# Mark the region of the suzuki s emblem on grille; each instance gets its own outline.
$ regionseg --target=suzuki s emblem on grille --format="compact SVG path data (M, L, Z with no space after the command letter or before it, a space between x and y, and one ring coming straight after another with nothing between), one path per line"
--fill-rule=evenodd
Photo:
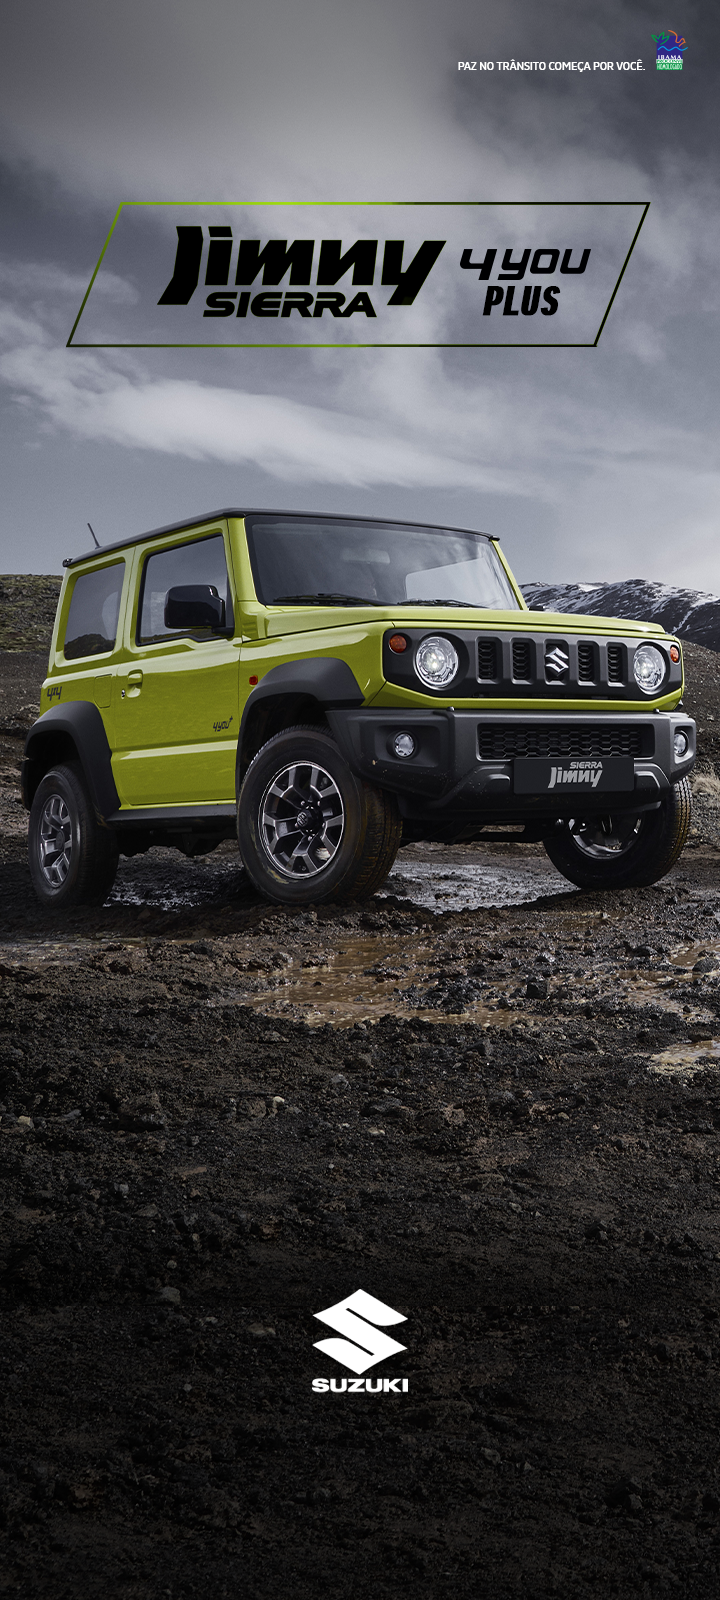
M569 653L558 645L551 649L546 646L545 659L545 670L547 679L553 681L560 681L568 675L569 669Z

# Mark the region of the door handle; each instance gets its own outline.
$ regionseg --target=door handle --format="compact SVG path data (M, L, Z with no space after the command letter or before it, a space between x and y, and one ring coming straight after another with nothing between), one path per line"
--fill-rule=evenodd
M143 682L143 673L141 669L132 669L128 674L128 685L136 688L140 688Z

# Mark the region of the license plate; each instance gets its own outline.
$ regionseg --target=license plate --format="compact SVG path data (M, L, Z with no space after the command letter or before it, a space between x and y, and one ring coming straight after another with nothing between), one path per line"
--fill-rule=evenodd
M521 794L537 794L544 793L561 795L588 794L605 791L620 792L634 790L634 762L632 757L566 758L518 758L514 761L514 792Z

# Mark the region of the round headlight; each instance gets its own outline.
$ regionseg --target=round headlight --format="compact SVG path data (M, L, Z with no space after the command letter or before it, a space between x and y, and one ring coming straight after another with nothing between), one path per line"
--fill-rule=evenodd
M458 654L452 643L444 637L430 636L423 640L416 650L415 659L415 669L420 680L430 689L440 689L449 684L457 673L459 664Z
M666 664L664 656L658 648L651 644L643 644L635 653L633 664L633 673L638 687L645 693L653 693L657 691L662 683L666 673Z
M674 736L674 752L676 760L682 760L685 756L689 747L689 740L687 734L682 730L677 730Z

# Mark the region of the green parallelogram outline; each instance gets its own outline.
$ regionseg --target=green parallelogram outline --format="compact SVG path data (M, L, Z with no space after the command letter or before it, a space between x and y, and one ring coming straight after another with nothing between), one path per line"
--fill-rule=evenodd
M117 209L67 342L66 348L81 349L232 349L255 350L280 349L309 350L396 349L592 349L597 347L650 206L650 201L588 201L571 202L529 201L496 201L474 202L464 201L306 202L176 201L122 201ZM75 341L75 334L122 210L126 207L195 207L215 206L249 209L256 206L286 208L343 208L375 206L395 207L454 206L472 207L531 206L538 208L554 206L642 207L642 213L595 337L591 342L559 342L537 343L484 341L440 343L384 342L300 343L181 342L133 342L102 343Z

